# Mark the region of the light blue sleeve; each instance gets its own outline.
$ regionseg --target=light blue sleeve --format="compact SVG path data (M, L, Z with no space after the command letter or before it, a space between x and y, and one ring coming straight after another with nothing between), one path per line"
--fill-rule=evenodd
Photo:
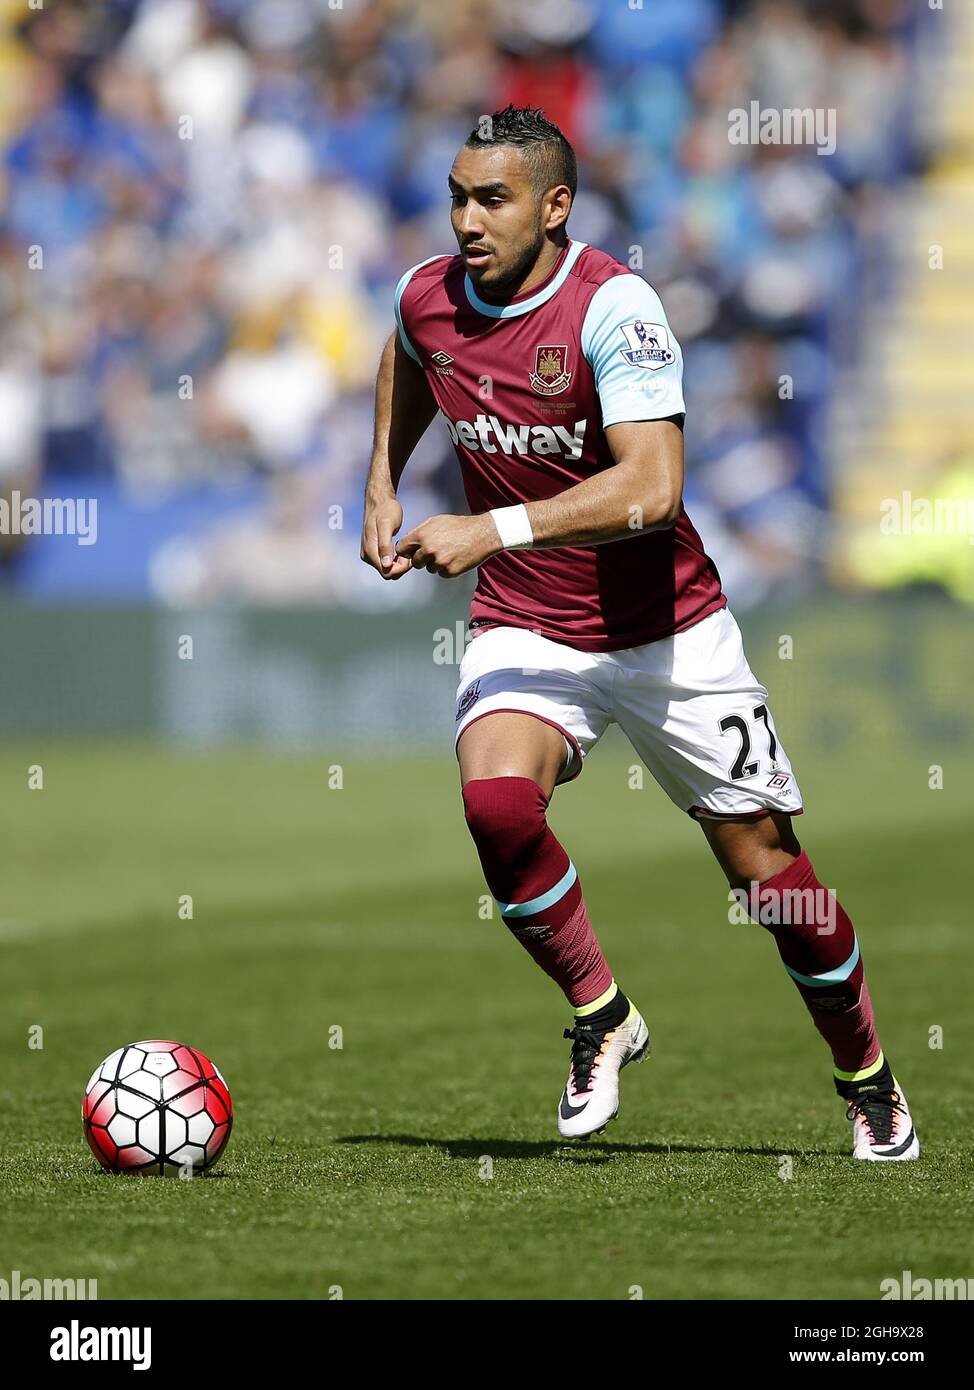
M421 364L421 359L410 341L405 329L402 315L401 300L406 288L415 272L432 261L438 259L443 258L441 254L429 258L413 266L405 272L398 282L395 293L394 308L396 321L400 340L407 353Z
M653 420L686 413L682 387L683 360L680 346L670 330L659 295L637 274L621 274L604 283L591 298L581 329L581 351L593 370L605 426L625 421Z

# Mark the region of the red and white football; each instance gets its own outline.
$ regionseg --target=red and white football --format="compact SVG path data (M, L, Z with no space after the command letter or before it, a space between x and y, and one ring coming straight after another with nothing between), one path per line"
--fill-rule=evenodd
M210 1167L224 1150L232 1128L233 1109L229 1090L218 1068L199 1050L174 1041L156 1040L131 1043L112 1052L93 1072L85 1091L82 1110L85 1138L102 1167L113 1173L130 1172L192 1176Z

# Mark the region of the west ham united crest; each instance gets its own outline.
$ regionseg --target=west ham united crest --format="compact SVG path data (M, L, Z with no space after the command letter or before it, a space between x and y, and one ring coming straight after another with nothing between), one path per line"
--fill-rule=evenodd
M530 383L534 391L542 395L549 396L560 393L568 387L571 381L572 373L566 369L567 353L567 345L547 345L536 347L534 368L530 373Z
M666 330L663 325L636 320L632 323L620 326L629 347L620 350L622 356L632 365L651 370L657 370L675 361L675 353L670 349Z
M456 718L458 722L464 715L476 702L480 696L480 682L477 680L465 690L458 703Z

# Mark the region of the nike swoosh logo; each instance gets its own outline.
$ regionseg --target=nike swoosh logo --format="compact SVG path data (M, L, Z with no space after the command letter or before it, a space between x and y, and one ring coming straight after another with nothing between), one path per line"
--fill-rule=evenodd
M588 1102L576 1107L571 1106L567 1097L567 1090L563 1094L560 1105L560 1114L562 1118L568 1120L581 1113L587 1108Z
M877 1148L877 1152L889 1157L895 1157L905 1152L913 1142L915 1135L912 1125L908 1137L903 1141L894 1147L890 1148Z

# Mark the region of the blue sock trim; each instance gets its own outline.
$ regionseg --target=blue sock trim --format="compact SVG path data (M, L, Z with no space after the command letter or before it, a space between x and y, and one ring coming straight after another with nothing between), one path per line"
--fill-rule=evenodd
M498 903L502 917L518 917L532 915L553 905L570 889L577 879L577 872L573 864L569 861L569 867L561 879L547 892L523 903Z
M849 958L842 964L834 969L819 975L808 976L796 971L786 965L785 967L791 977L799 983L812 987L825 986L843 982L851 975L859 961L860 955L859 943L856 937L853 951Z

